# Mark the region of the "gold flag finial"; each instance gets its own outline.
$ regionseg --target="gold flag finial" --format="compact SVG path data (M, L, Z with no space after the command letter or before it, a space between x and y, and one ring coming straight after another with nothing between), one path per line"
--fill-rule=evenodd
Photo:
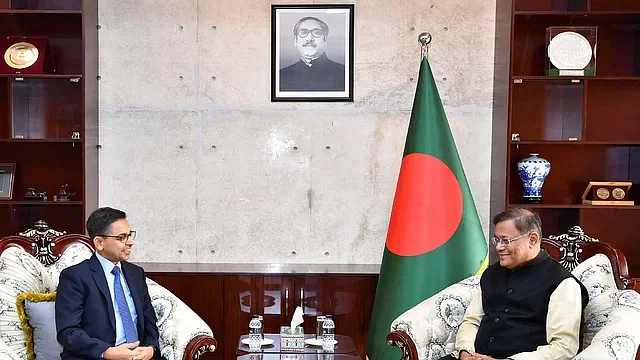
M421 60L424 56L428 58L428 47L432 40L432 35L428 32L423 32L419 34L418 39L418 40L421 45Z

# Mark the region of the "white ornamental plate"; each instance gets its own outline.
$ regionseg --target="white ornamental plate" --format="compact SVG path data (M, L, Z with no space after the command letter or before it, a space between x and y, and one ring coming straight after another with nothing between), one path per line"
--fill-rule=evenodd
M590 63L593 52L589 41L582 35L575 32L568 31L556 35L550 42L548 49L548 55L551 62L557 69L578 70L582 70Z

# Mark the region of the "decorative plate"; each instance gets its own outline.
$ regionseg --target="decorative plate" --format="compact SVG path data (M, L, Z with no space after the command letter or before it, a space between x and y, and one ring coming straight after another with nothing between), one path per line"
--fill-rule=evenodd
M27 68L31 66L37 61L39 54L37 47L30 43L26 42L20 42L10 46L5 52L4 57L5 63L9 66L15 69L22 69Z
M272 345L274 342L274 340L269 338L264 338L261 345L263 346L268 345ZM241 339L241 342L246 345L249 345L249 338L245 338Z
M555 36L550 42L548 48L548 55L551 62L557 69L564 70L581 70L588 66L593 55L593 50L588 40L582 35L576 32L566 31Z

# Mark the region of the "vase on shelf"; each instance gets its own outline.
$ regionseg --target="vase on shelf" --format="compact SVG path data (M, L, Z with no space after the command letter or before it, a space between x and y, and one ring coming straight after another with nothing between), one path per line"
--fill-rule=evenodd
M539 153L531 153L529 157L521 160L517 163L518 172L524 188L524 193L522 197L523 202L542 203L542 188L545 180L549 173L552 165L545 159L538 157Z

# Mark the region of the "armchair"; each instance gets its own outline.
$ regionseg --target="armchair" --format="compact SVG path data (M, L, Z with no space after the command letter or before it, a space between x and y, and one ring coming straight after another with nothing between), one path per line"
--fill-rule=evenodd
M589 303L584 311L580 350L574 360L634 359L640 342L640 328L636 325L640 320L640 294L633 290L635 281L628 275L626 258L622 252L612 246L587 236L580 227L574 226L565 234L542 239L542 247L555 259L565 266L578 279L584 284L589 293ZM455 348L455 337L473 293L479 286L480 276L472 276L450 286L403 313L393 321L390 332L387 337L388 344L400 348L403 360L436 360L453 352Z
M0 239L0 359L23 360L29 358L29 351L38 351L37 344L35 350L28 348L27 344L33 341L31 336L27 337L21 323L18 295L28 293L51 293L57 288L60 272L65 268L89 258L94 251L93 244L86 235L68 235L51 229L42 221L37 221L35 227L17 235ZM198 360L201 355L207 352L212 352L217 348L217 343L210 328L195 312L169 291L148 278L147 284L152 303L157 317L157 323L160 335L159 344L162 355L169 360Z

